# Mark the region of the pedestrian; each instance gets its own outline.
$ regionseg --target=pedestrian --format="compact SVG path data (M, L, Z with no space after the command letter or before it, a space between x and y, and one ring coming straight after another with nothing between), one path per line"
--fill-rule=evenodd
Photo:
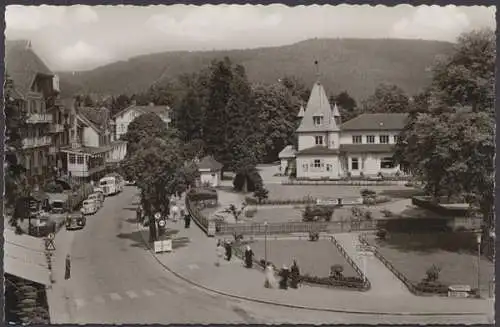
M138 205L136 211L136 218L138 223L140 223L142 220L142 209L140 205Z
M170 215L172 218L173 222L177 222L178 217L179 215L179 211L180 211L178 206L177 206L175 202L174 202L173 206L172 206L170 211Z
M291 265L290 274L290 286L295 289L297 289L300 281L300 270L298 266L297 262L294 258L293 263L292 267Z
M185 228L189 228L190 226L191 218L190 214L186 211L184 213L183 211L185 226Z
M231 242L229 241L227 241L225 245L226 253L226 260L229 261L231 260L232 254L232 249Z
M216 251L216 266L220 266L220 261L224 254L224 247L222 245L221 241L219 240L217 244Z
M68 253L65 260L65 280L66 280L70 279L71 275L71 261L70 256Z
M284 265L280 273L281 281L280 279L279 285L280 289L284 289L284 290L288 289L288 285L289 271L288 267Z
M277 283L276 281L274 269L271 263L267 263L267 265L265 269L265 285L263 285L267 288L275 288Z
M245 256L245 264L247 268L252 268L253 264L253 258L254 254L250 246L248 245L247 245L244 256Z

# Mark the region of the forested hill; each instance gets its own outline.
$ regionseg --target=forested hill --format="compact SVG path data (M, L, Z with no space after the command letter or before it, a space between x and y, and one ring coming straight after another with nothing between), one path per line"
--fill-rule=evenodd
M449 54L454 44L435 41L384 39L311 39L287 46L241 50L193 52L168 52L145 55L100 67L93 70L75 73L60 73L62 91L64 96L93 93L114 95L125 94L131 95L145 90L154 83L173 78L181 74L196 72L208 65L214 59L229 56L233 62L244 65L251 82L274 82L285 74L299 77L309 86L317 78L313 60L318 60L322 79L328 93L333 94L346 90L358 100L364 99L372 93L377 85L384 82L398 85L411 95L429 83L431 75L429 69L438 56Z

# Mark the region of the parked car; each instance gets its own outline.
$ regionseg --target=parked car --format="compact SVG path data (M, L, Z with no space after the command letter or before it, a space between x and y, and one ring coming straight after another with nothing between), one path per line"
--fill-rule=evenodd
M51 204L51 213L56 214L61 214L65 212L66 210L66 206L64 201L60 200L53 200Z
M92 200L88 199L84 201L83 201L81 210L79 211L84 215L91 215L95 214L98 210L98 205L95 200Z
M70 213L66 218L66 223L65 221L66 228L67 230L82 229L84 228L86 224L86 220L85 216L81 213Z
M104 190L102 188L98 187L94 187L93 189L93 193L102 193L100 194L104 195Z
M93 194L89 195L87 199L90 200L94 200L99 210L103 205L104 199L104 195L101 193L97 192L95 193L91 193Z

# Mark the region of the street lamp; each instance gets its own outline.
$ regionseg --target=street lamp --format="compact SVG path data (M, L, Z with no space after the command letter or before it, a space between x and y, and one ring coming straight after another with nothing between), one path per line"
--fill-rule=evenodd
M264 257L265 262L265 266L267 266L267 240L268 226L268 222L266 221L264 222L265 230L265 259Z
M477 279L478 295L480 298L480 268L481 250L481 246L482 238L481 231L478 231L476 235L476 240L478 247L478 259L477 266L478 264L477 271Z

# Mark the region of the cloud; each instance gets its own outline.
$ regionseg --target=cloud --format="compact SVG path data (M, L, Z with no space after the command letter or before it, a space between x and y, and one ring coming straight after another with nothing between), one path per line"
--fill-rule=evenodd
M466 14L460 11L457 7L453 6L440 7L434 6L419 6L411 17L401 19L394 24L392 30L392 36L399 38L413 38L439 40L450 40L450 38L454 38L466 30L470 26L470 22Z
M190 7L188 13L183 17L174 17L168 10L164 13L153 14L146 23L146 25L169 35L185 37L201 41L222 40L237 33L263 30L278 26L282 22L282 18L279 14L266 13L261 6L239 5L204 5L196 7Z
M9 32L13 30L30 31L34 31L50 25L60 25L63 23L66 11L66 8L62 6L48 6L44 5L40 6L32 6L10 5L6 7L5 20L6 18L6 31Z
M66 66L77 67L74 69L79 69L94 65L97 63L101 64L109 61L113 59L111 55L104 51L83 41L79 41L75 44L67 47L62 50L59 54L59 59L62 61L61 66Z
M89 6L79 5L78 5L70 7L73 9L71 15L74 20L80 23L91 23L96 22L100 19L99 18L96 12Z

